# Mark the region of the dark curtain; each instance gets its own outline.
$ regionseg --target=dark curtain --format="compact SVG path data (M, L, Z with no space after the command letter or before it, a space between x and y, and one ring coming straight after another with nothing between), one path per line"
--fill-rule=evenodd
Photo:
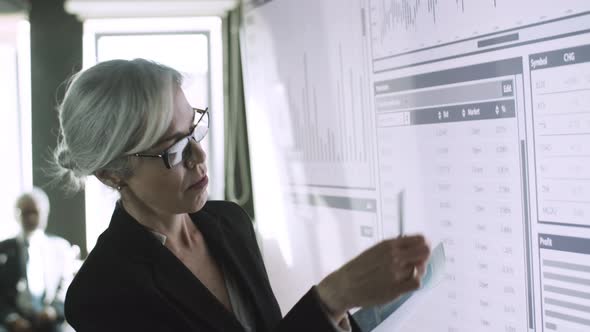
M225 110L225 185L226 183L225 194L226 199L238 203L254 219L254 212L251 179L246 117L239 36L242 16L242 8L238 7L228 13L223 22L224 54Z

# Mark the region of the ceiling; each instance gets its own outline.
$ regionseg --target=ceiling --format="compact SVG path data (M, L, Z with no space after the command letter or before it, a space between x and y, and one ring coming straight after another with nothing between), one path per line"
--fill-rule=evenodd
M158 16L162 17L203 15L222 16L229 10L234 8L239 2L239 0L65 0L65 9L69 12L78 16L83 19L107 17L129 17ZM27 6L28 0L0 0L0 14L7 14L21 12L25 10Z
M14 13L23 11L25 8L25 1L21 0L0 0L0 12L1 14L10 13Z
M76 15L82 19L100 18L109 17L147 17L145 16L158 17L191 16L224 16L228 10L234 9L240 0L66 0L65 7L68 12Z

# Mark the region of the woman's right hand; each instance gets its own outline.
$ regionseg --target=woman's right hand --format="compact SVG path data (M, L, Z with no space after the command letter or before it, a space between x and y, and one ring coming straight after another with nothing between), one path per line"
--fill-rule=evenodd
M425 266L430 254L430 248L422 234L386 240L368 249L328 276L318 284L317 288L320 299L335 319L339 319L351 308L376 305L386 303L409 291L414 290L420 287L420 282L425 270Z

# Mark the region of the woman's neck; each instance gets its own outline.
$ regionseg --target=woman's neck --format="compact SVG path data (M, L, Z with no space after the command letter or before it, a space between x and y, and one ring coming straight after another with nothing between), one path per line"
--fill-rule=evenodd
M134 197L130 197L127 195L122 195L121 200L124 209L136 220L141 224L150 230L158 233L166 237L165 244L177 247L188 247L192 246L193 238L191 235L195 228L190 218L187 213L177 214L171 214L155 210Z

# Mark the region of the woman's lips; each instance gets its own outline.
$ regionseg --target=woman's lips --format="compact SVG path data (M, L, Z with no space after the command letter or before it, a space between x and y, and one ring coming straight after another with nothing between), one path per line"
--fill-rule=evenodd
M190 186L187 190L201 190L207 186L208 182L208 177L205 175L202 179L195 183Z

